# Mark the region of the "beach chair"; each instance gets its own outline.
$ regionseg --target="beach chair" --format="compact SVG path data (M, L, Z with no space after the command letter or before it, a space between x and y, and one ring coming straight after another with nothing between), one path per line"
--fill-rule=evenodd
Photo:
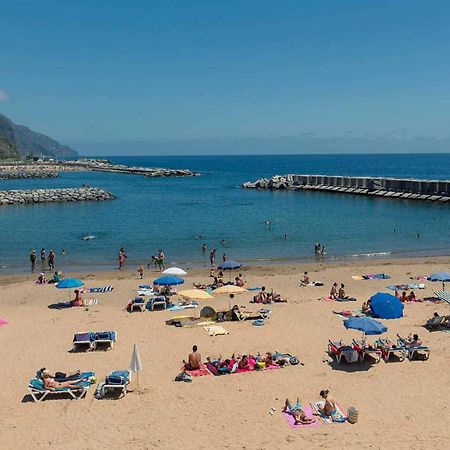
M79 389L62 388L52 389L45 389L43 379L35 378L30 380L28 387L28 391L35 402L40 402L45 399L48 395L65 394L70 395L73 399L78 400L85 396L90 386L90 382L86 381L80 382L81 388Z
M337 364L341 364L342 358L349 363L360 362L360 360L358 352L350 346L344 344L342 340L337 341L333 341L329 340L327 350L328 355L336 360Z
M147 305L147 309L149 309L152 311L154 310L155 306L159 306L157 305L163 306L164 309L166 309L167 305L167 301L165 296L158 296L148 300Z
M376 346L364 345L362 340L353 340L352 342L354 350L358 351L360 358L360 362L362 363L365 359L366 355L372 357L375 361L375 363L379 363L381 359L381 350L375 347Z
M105 377L105 382L100 389L103 389L103 396L109 391L115 392L119 392L119 396L125 396L127 392L127 388L131 381L131 370L124 370L120 371L114 371Z
M430 355L430 349L429 347L424 345L416 346L411 346L405 345L405 339L404 339L399 336L398 337L398 345L404 345L406 350L408 359L411 361L416 357L421 354L423 358L423 360L428 360Z
M73 335L73 347L72 351L75 352L81 349L88 351L93 349L93 333L89 332L80 332Z
M397 357L400 362L405 360L407 355L407 351L404 344L397 345L393 345L392 341L387 338L380 338L375 341L376 347L381 351L381 356L386 363L389 360L391 356Z
M146 301L145 299L140 297L136 297L131 303L129 309L130 307L130 312L137 311L144 312L146 307Z
M445 316L438 316L430 319L426 322L425 327L426 328L431 331L431 330L435 330L440 329L442 325L447 319L447 317Z
M108 349L112 349L114 345L114 343L117 339L117 332L113 331L101 331L103 332L99 332L93 333L92 340L92 350L96 350L98 345L106 345Z

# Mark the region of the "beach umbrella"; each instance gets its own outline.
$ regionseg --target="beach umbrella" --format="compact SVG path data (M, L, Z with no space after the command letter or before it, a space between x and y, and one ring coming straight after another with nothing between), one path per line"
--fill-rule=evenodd
M84 282L78 279L74 278L69 278L62 280L55 285L56 288L61 289L71 289L83 286ZM70 300L70 290L69 292L69 302Z
M200 317L203 318L212 318L216 313L216 312L213 308L209 306L204 306L200 312Z
M130 363L130 370L137 374L137 384L139 388L139 373L142 369L142 366L139 352L137 344L134 344L133 351Z
M170 275L175 276L182 277L187 275L187 272L180 268L176 267L172 267L163 271L162 273L166 275Z
M347 319L343 322L346 329L355 329L363 332L364 335L379 335L387 331L387 327L380 322L370 318L366 317L352 317Z
M185 290L178 292L178 295L184 298L191 300L209 300L213 299L213 296L203 290L197 289L188 289L190 290Z
M223 294L232 294L237 295L242 293L247 292L247 290L241 287L233 285L226 285L213 290L212 293L218 295Z
M183 279L176 276L166 275L155 279L153 283L156 285L169 286L177 285L185 283Z
M242 267L242 264L238 262L234 261L223 261L218 267L218 269L223 270L233 270Z
M84 282L78 279L73 278L70 278L62 280L56 284L56 288L60 289L80 287L84 285Z
M403 317L404 306L400 300L394 296L387 293L379 292L370 298L370 306L374 317L386 319L394 319Z
M443 286L443 290L445 291L445 282L450 282L450 273L446 272L435 272L437 273L432 273L428 278L428 280L435 282L436 281L441 281Z

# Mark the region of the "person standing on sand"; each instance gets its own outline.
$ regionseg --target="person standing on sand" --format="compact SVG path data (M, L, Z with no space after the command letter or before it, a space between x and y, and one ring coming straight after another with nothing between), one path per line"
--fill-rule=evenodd
M165 263L164 265L165 255L161 248L158 254L157 260L158 258L158 263L160 271L161 270L165 270Z
M30 255L31 271L33 273L34 273L36 268L36 253L33 249Z
M210 262L212 268L215 264L216 250L216 249L213 249L210 253Z
M144 268L142 264L137 270L138 274L140 279L143 279L144 273Z

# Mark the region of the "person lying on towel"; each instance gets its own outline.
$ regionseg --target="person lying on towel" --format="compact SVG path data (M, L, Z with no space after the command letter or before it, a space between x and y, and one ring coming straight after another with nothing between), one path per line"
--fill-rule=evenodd
M283 412L287 413L293 416L295 420L294 424L309 424L314 422L316 420L313 418L308 418L305 413L302 409L302 406L298 397L297 396L297 400L296 404L292 404L286 397L285 405L283 409Z

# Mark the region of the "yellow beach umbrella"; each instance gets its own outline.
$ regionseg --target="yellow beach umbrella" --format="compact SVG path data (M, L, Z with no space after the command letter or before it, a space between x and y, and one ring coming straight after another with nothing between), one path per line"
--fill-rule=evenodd
M188 289L190 290L185 290L178 292L178 295L189 300L209 300L213 299L213 296L203 290L197 289Z
M220 287L211 292L214 294L233 294L235 295L247 292L247 290L241 287L233 285L227 285Z

